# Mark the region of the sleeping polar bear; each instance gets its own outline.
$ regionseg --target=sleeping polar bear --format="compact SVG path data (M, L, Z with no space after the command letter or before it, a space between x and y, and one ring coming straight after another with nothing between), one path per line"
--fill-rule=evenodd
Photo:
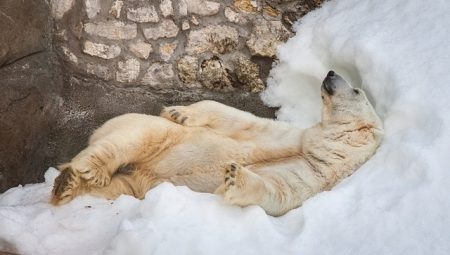
M277 216L284 214L318 192L329 189L339 181L351 174L374 154L382 139L383 133L382 123L362 90L353 87L331 70L323 82L321 89L323 104L322 121L313 127L303 130L272 120L260 118L248 113L211 101L203 101L187 106L174 106L165 108L160 117L141 114L127 114L111 119L93 133L88 146L69 162L60 166L60 175L56 178L53 190L52 204L59 205L67 203L75 197L86 193L114 200L123 193L142 199L146 192L160 183L167 181L177 185L185 185L195 191L221 194L227 203L240 206L259 205L270 215ZM120 171L126 165L131 171Z

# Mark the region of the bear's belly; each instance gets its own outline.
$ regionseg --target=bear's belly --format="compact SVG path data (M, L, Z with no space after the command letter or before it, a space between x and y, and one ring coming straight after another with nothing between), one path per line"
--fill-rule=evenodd
M170 148L160 157L151 163L151 169L160 179L169 181L176 185L185 185L195 191L204 192L214 192L217 187L223 182L224 174L224 166L232 162L243 162L254 149L254 145L249 142L236 141L230 138L213 133L198 133L188 137L178 144Z

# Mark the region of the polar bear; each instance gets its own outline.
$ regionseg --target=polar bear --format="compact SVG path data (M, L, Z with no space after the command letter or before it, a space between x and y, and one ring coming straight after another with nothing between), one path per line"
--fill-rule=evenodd
M78 195L87 194L113 199L123 194L131 195L142 199L147 191L165 181L178 185L184 185L195 191L221 194L227 203L240 206L259 205L270 215L279 216L300 205L316 193L329 189L342 179L351 174L374 154L383 137L382 123L362 90L352 87L340 76L330 70L321 87L323 106L321 122L305 130L299 129L284 123L257 117L249 113L212 101L203 101L187 106L174 106L165 108L159 117L142 114L127 114L111 119L93 133L89 141L89 146L67 163L59 166L61 173L55 180L51 202L55 205L65 204ZM122 169L127 166L128 172Z

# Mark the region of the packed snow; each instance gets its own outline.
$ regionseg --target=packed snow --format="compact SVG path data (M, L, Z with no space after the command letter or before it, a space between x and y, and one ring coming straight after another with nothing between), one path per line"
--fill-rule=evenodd
M280 62L272 69L269 87L262 97L268 105L281 106L277 118L301 127L307 127L319 121L321 105L319 92L322 79L331 68L355 85L365 90L385 124L385 139L377 153L354 174L329 191L320 193L286 215L278 218L267 216L261 208L254 206L242 208L225 205L219 196L194 192L185 187L178 187L165 183L148 192L142 201L126 195L112 201L86 196L80 197L65 206L53 207L48 202L53 181L58 172L52 168L47 171L45 183L13 188L0 195L0 249L25 254L298 254L449 254L450 250L450 103L450 2L446 0L423 1L419 0L380 1L376 0L339 0L325 3L322 8L307 15L296 26L296 35L280 48L279 56Z

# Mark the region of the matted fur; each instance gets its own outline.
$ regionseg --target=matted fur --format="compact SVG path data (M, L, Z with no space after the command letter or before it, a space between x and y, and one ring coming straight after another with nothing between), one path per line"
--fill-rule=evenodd
M167 181L177 185L185 185L195 191L221 194L228 203L241 206L259 205L270 215L278 216L301 205L303 201L319 192L333 187L336 183L352 173L373 155L381 141L383 133L382 124L363 92L350 86L341 78L333 73L328 75L322 87L323 107L322 122L308 129L302 130L283 123L257 117L249 113L211 101L203 101L187 106L166 107L159 117L141 114L127 114L111 119L93 133L87 147L68 163L60 166L61 174L55 181L52 203L58 205L67 203L75 197L86 193L114 200L123 193L142 199L147 191L162 182ZM123 172L117 170L125 166L132 167L131 171Z

